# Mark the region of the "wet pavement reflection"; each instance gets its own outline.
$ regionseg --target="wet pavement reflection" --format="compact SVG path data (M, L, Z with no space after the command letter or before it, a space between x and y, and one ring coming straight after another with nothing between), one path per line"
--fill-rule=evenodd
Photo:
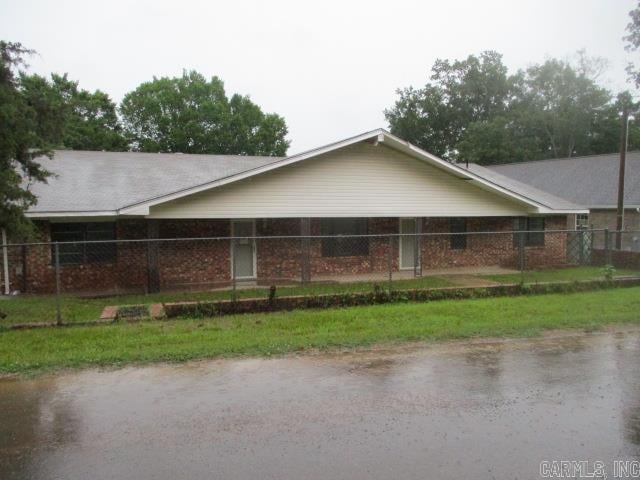
M222 360L103 371L93 370L34 378L0 380L0 479L223 478L306 478L384 479L537 478L540 460L599 460L608 464L614 460L640 459L640 332L633 330L621 333L600 333L552 338L398 347L383 350L261 359Z

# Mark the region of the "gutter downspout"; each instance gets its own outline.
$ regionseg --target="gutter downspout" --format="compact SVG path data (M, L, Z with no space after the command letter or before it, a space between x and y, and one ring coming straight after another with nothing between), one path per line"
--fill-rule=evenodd
M2 228L2 239L3 261L3 266L4 288L4 294L9 296L10 292L9 267L8 262L8 255L7 238L6 229Z

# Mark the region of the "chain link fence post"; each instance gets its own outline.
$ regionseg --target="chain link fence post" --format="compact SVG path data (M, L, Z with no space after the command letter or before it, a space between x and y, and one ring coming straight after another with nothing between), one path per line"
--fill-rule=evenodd
M605 266L607 265L611 265L611 252L610 237L610 233L608 228L604 228L604 238L605 260Z
M59 243L56 241L54 249L55 257L54 261L55 269L56 295L56 322L59 326L62 322L61 305L61 299L60 270L59 247Z
M393 255L392 250L393 252L393 236L388 236L388 252L387 256L388 270L388 289L390 293L392 290L392 279L393 261L392 259Z
M2 232L2 251L3 261L2 259L3 266L3 270L2 275L4 286L4 294L7 295L11 294L10 287L9 271L8 258L8 243L6 231L3 227Z

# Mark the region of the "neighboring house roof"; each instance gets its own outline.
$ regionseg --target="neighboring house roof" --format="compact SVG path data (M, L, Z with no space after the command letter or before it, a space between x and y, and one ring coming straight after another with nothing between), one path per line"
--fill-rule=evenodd
M496 173L513 179L567 200L583 208L616 208L618 192L619 153L534 161L487 166L486 168ZM640 208L640 151L635 151L627 153L625 173L625 207Z
M522 195L535 200L557 210L565 210L580 209L581 207L569 201L516 180L503 175L495 171L476 164L470 163L467 168L472 172L488 180L505 187L513 191L517 191Z
M33 217L148 215L150 207L164 203L268 172L360 142L380 143L445 171L461 179L474 182L476 186L534 209L538 213L564 213L568 210L575 211L575 207L568 203L510 182L500 182L486 171L461 168L426 152L382 129L377 129L347 139L285 158L218 155L166 154L125 152L56 151L53 160L43 160L45 167L57 175L46 184L34 184L32 190L40 201L27 213Z

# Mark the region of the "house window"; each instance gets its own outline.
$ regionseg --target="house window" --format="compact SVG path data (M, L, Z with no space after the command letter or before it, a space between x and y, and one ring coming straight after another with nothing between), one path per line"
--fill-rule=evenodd
M322 257L361 256L365 256L369 255L369 240L367 237L355 238L351 237L343 238L339 236L367 235L367 218L332 218L330 219L321 219L321 235L327 235L336 236L339 238L322 238Z
M575 229L578 230L587 230L589 227L589 218L588 214L577 214L576 217Z
M467 223L465 218L451 218L449 221L450 233L458 235L451 235L450 240L450 249L455 250L462 250L467 248L467 235L463 234L467 232Z
M64 265L112 262L116 260L116 243L97 243L93 244L84 242L112 240L116 240L115 223L107 222L98 223L57 223L51 224L51 242L79 242L77 243L60 243L59 248L59 264ZM52 262L55 262L55 246L52 245Z
M514 230L519 231L523 231L524 233L514 235L514 247L519 247L520 238L524 237L524 246L530 247L543 246L545 245L545 219L542 217L522 217L515 220Z

